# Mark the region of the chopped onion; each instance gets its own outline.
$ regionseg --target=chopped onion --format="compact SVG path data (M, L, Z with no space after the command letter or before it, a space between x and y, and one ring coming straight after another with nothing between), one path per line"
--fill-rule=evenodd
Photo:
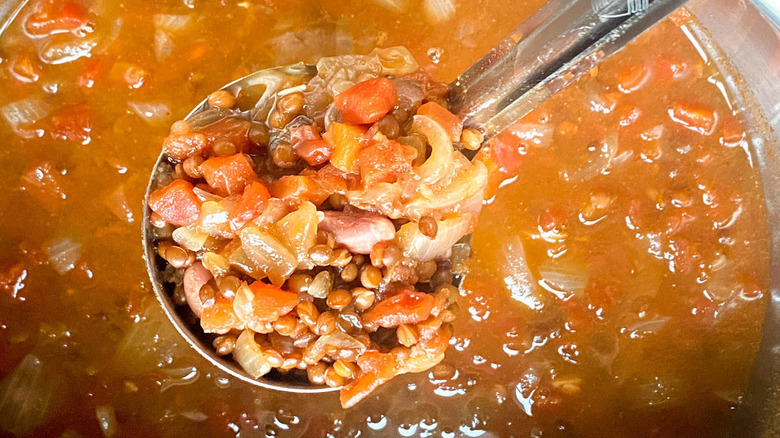
M436 24L446 21L452 18L455 12L455 6L453 0L425 0L424 5L424 9L426 16L431 23Z
M174 35L184 32L190 28L194 22L194 15L155 14L153 17L153 21L155 28Z
M171 110L168 105L168 104L160 102L147 102L129 101L128 104L135 114L136 114L149 124L155 126L167 125L172 115Z
M52 36L41 45L38 50L39 59L43 62L48 64L57 65L67 63L89 55L98 42L95 38L80 38L70 34L59 34Z
M173 52L174 44L172 37L166 32L162 30L157 29L154 34L154 50L155 56L158 61L163 61L167 59L171 56Z
M266 359L261 347L256 342L254 338L255 333L250 330L244 330L237 339L235 348L232 354L234 359L239 363L246 372L254 378L258 378L270 372L272 368Z
M552 143L554 130L554 126L550 124L522 123L516 123L508 128L508 130L512 135L522 140L524 144L539 148L546 148Z
M159 305L149 305L141 315L131 326L118 346L114 359L114 366L121 369L121 371L130 375L135 375L151 368L165 366L173 361L176 354L183 353L176 340L180 338L174 327L167 318Z
M96 407L96 416L99 426L105 437L109 438L115 435L117 431L117 422L114 409L112 406L104 405Z
M179 415L190 420L194 422L202 422L208 419L208 417L205 413L198 411L182 411Z
M518 236L507 236L507 238L503 243L498 258L503 261L501 271L504 278L504 282L509 291L512 298L517 301L523 304L532 310L539 310L543 308L545 301L546 294L540 289L529 267L527 262L523 243Z
M134 223L134 216L132 211L129 206L123 185L119 184L114 190L104 197L104 203L116 217L129 223Z
M208 201L203 203L201 207L201 212L199 217L195 224L197 231L208 234L213 237L230 238L235 237L228 221L230 212L238 201L238 196L224 198L219 201Z
M643 337L645 335L654 333L664 326L671 318L667 316L664 316L636 322L625 328L630 338L634 339Z
M46 375L42 361L33 355L27 355L16 367L0 384L0 430L19 436L27 435L34 429L45 421L54 407L60 387L58 382L52 380Z
M40 97L32 96L18 101L12 102L0 107L0 113L6 121L14 130L22 126L31 124L43 119L50 113L50 107Z
M297 257L277 239L267 232L255 227L245 227L240 234L241 246L244 251L258 271L268 277L274 285L281 286L284 282L294 271L298 264Z
M436 190L426 187L420 187L417 194L406 206L406 214L413 218L419 218L432 212L449 212L457 210L461 204L471 204L476 197L481 198L487 185L487 168L480 160L469 164L468 168L445 186ZM463 156L458 151L458 155Z
M275 223L273 229L280 238L283 243L296 255L298 262L297 269L311 269L314 265L308 254L310 248L315 245L319 220L316 206L310 202L303 202L296 211L291 212Z
M584 266L576 262L565 260L561 260L549 259L541 264L539 268L539 274L541 278L538 283L546 290L550 292L558 298L565 301L573 296L582 294L586 287L589 279L589 275Z
M45 250L50 264L59 274L63 275L73 269L81 254L82 248L81 244L68 237L64 237L52 242L46 246Z
M399 13L403 11L406 7L406 0L373 0L376 4L392 12Z
M224 198L222 197L207 191L197 186L193 187L193 191L200 201L205 202L211 201L216 202L220 201Z
M425 261L433 260L448 253L454 244L469 232L472 227L473 219L470 215L461 215L438 221L438 229L435 237L432 239L422 234L420 230L417 222L410 222L403 225L397 233L397 241L399 246L403 251L405 256L418 260Z
M399 76L412 73L419 69L419 65L414 57L405 46L395 46L387 48L375 48L370 54L378 59L382 67L382 74L389 76Z
M356 358L366 351L366 346L355 338L339 330L335 330L329 334L319 337L311 349L311 355L316 358L321 358L332 351L340 357L347 355Z
M247 328L256 332L266 332L266 329L268 321L256 317L255 312L256 305L258 305L263 301L254 299L256 298L250 287L244 282L236 292L233 302L233 309L236 315L239 319Z
M564 171L563 175L566 180L577 183L581 183L590 180L599 174L607 172L616 156L618 149L618 138L617 133L611 133L601 143L596 151L597 155L594 157L589 157L587 162L572 172Z
M185 227L180 227L174 230L172 234L173 240L188 250L197 252L202 249L209 236L208 234L200 232L193 226L189 226Z
M198 380L200 374L198 369L193 366L179 368L163 369L162 372L166 377L161 381L160 392L163 392L172 387L186 385L193 383Z
M433 184L449 172L453 158L454 149L447 133L443 127L428 116L414 115L412 130L425 136L431 146L431 152L429 157L422 165L418 166L415 170L424 184Z

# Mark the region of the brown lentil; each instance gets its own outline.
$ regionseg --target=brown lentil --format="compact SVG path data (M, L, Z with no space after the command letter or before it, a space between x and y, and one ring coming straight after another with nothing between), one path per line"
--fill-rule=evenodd
M268 364L275 368L278 368L282 366L284 362L284 358L282 354L278 350L271 348L263 348L263 354L265 359Z
M400 125L397 119L391 115L386 115L377 122L376 123L376 129L383 134L388 138L393 139L397 138L400 133Z
M453 276L451 268L448 266L439 266L435 273L431 278L430 282L435 286L452 283Z
M232 142L224 140L216 142L212 147L213 153L217 156L229 156L234 155L238 152L236 146Z
M290 119L293 118L290 116L296 115L302 111L305 101L302 93L292 93L282 97L278 102L277 109Z
M184 134L188 133L192 131L191 125L187 121L183 120L179 120L172 124L170 129L170 133L175 135L178 134Z
M417 264L416 270L418 277L418 282L426 282L430 281L432 277L437 271L438 267L435 261L430 260L428 261L422 261Z
M362 311L367 309L371 307L375 300L375 293L367 288L359 287L352 290L352 295L355 305L357 309Z
M384 242L380 242L375 244L370 253L369 256L370 261L373 266L379 268L383 267L383 261L385 248L386 244Z
M331 233L323 229L319 229L317 233L317 244L325 245L332 249L335 247L335 236Z
M195 257L193 253L190 252L185 249L175 245L171 245L166 248L163 258L172 266L176 268L183 268L189 266L193 262Z
M327 297L327 305L331 308L335 310L342 310L350 304L352 300L352 294L348 290L344 289L334 289Z
M295 293L300 293L307 292L309 287L313 280L313 276L306 274L294 274L288 279L287 288L288 290Z
M183 305L187 304L185 291L182 285L177 285L174 290L173 295L173 300L175 304L179 305Z
M350 262L343 268L340 274L341 279L345 282L349 283L353 281L357 278L358 272L358 268L356 264L352 262Z
M325 380L325 374L327 370L327 366L324 362L319 362L311 366L307 367L307 374L309 381L315 384L320 385L324 384Z
M400 344L406 347L410 347L418 342L419 334L416 328L410 325L402 324L397 328L396 332L398 340Z
M163 218L156 212L151 212L150 217L150 223L156 228L162 228L166 226L167 224Z
M353 255L353 261L358 267L362 266L365 262L365 255L361 254L357 254Z
M326 245L319 244L313 246L308 253L310 258L316 265L321 266L327 266L331 261L333 257L333 252L331 248Z
M287 142L279 142L273 152L272 157L275 165L280 168L290 168L295 167L298 163L298 156L292 146Z
M202 286L199 291L199 298L201 302L204 306L209 306L213 304L215 300L218 293L218 289L213 285L213 281L211 281Z
M184 171L182 163L177 163L174 167L173 174L172 172L172 177L175 179L186 179L186 174Z
M378 287L382 280L382 275L381 271L377 268L371 265L365 265L361 273L360 278L361 284L365 287L370 289L374 289Z
M284 359L283 363L281 367L282 370L289 370L298 367L302 361L302 357L300 353L296 352L292 352L284 355Z
M252 124L248 132L248 136L253 143L259 146L266 146L270 141L270 134L267 128L264 124L252 123Z
M310 328L315 326L320 315L319 311L314 303L309 301L302 301L297 304L295 309L298 316L303 323Z
M200 166L205 160L201 155L196 154L184 160L182 164L183 170L187 176L194 179L201 178L202 174Z
M219 291L222 296L228 298L234 297L239 288L243 283L238 277L231 275L227 275L223 277L218 279L217 283L219 287Z
M298 322L297 318L291 315L283 315L274 322L274 330L281 335L286 336L291 336L295 331Z
M340 376L346 379L351 379L359 373L359 369L354 363L348 362L342 359L339 359L334 362L332 366L335 372Z
M334 251L333 259L331 260L330 265L336 267L343 267L350 263L352 259L352 255L347 249L341 248Z
M425 216L420 219L418 225L419 229L422 234L428 238L433 239L436 237L438 230L438 225L435 219L431 216Z
M478 150L483 142L484 140L484 135L478 130L471 128L467 128L462 131L461 138L461 142L464 148L470 150Z
M209 95L208 99L208 103L211 107L224 109L228 109L233 107L236 103L236 99L234 95L228 91L224 90L217 90Z
M334 313L329 311L327 311L320 314L316 324L316 333L321 336L326 335L332 332L336 329L336 317Z
M236 344L237 336L233 334L227 334L223 335L217 336L214 340L212 344L216 351L218 355L223 356L227 355L232 353L234 349Z
M343 210L348 203L347 197L340 193L336 193L331 195L328 199L328 201L332 208L339 211Z
M324 379L326 385L330 387L338 387L343 385L345 379L335 371L332 366L327 369Z

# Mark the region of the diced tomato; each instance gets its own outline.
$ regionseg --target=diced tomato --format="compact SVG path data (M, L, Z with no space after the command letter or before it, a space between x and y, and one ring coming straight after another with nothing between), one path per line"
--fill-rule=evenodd
M25 51L12 58L9 68L11 75L22 83L34 83L40 78L41 70L36 59L32 53Z
M376 122L393 109L397 101L396 87L388 78L377 78L358 83L335 97L335 104L341 113L342 119L345 123L356 124L368 124Z
M643 113L639 107L631 105L629 105L621 108L619 115L619 124L622 126L629 126L635 123L640 118Z
M80 87L89 89L95 86L97 82L105 73L107 69L106 58L99 56L87 59L84 63L81 71L77 78L77 83Z
M347 189L347 182L345 173L331 164L327 164L317 171L316 175L312 175L318 185L325 191L329 193L344 193Z
M169 134L163 141L163 149L168 156L177 160L182 160L199 153L205 149L208 144L208 140L204 134L197 132L190 132L181 134Z
M58 33L71 32L80 29L89 22L87 11L82 5L73 1L67 1L62 3L59 9L55 9L54 4L49 4L41 11L31 14L27 19L25 23L25 29L31 36L45 36Z
M397 374L399 365L392 354L373 351L367 351L358 358L358 364L362 372L358 378L342 388L340 392L340 399L342 407L346 409L352 407L369 394L379 386L389 380Z
M291 129L291 139L295 152L311 166L316 166L324 163L329 160L332 152L330 145L323 140L313 125L304 125Z
M385 299L376 304L374 307L364 314L363 319L367 322L379 325L386 328L395 327L402 324L414 324L425 320L430 314L434 305L434 299L432 295L420 292L405 290L393 296Z
M646 84L650 76L650 70L644 65L634 65L620 71L618 74L618 88L624 93L629 93L640 89L645 84Z
M396 182L399 175L410 172L412 168L412 161L417 157L417 151L414 147L401 144L393 140L388 139L381 134L377 134L371 142L369 147L362 150L359 154L357 160L358 167L365 186L367 187L379 182L387 182L391 183Z
M280 178L272 183L270 187L270 191L273 196L295 204L306 201L311 202L318 206L324 202L330 194L323 189L312 176L304 175L288 175Z
M676 59L665 57L659 57L655 63L655 73L654 77L665 82L673 82L687 77L690 72L689 65L683 61Z
M61 176L53 167L50 162L44 162L37 165L29 167L23 172L20 180L22 189L36 199L48 212L56 212L61 206L61 202L67 198L62 187Z
M214 300L214 303L209 306L204 306L200 321L203 332L210 333L224 334L235 329L242 329L243 325L233 309L233 305L232 301L220 296Z
M209 143L208 144L212 146L219 141L227 141L235 145L237 152L248 153L252 151L253 145L248 135L251 124L248 120L235 117L227 117L220 120L198 130L201 133L205 136Z
M331 164L342 171L351 173L357 171L357 157L366 142L364 136L366 131L362 127L334 122L329 125L324 138L333 148L333 152L330 158Z
M515 174L521 167L527 148L523 142L506 131L504 131L493 139L490 143L490 156L499 166L502 171L508 174Z
M152 193L149 197L149 205L151 210L159 214L166 222L179 226L186 226L195 222L200 214L200 209L202 202L196 195L193 190L193 185L187 181L183 180L175 180L167 186Z
M252 303L252 315L259 320L271 322L276 321L279 317L288 313L294 309L298 302L298 297L296 293L285 291L275 286L258 281L256 281L249 285L254 296Z
M462 123L458 116L457 116L442 106L435 102L427 102L418 109L416 114L429 117L442 126L448 134L451 141L456 142L460 140L462 129Z
M246 155L239 153L234 155L225 157L212 157L202 163L200 168L207 183L220 195L225 196L239 194L244 190L245 186L253 182L258 181L258 177L254 170L252 165Z
M708 135L712 133L717 123L717 116L715 112L710 109L684 102L677 102L667 111L672 120L680 124L686 128L704 135Z
M229 215L230 226L234 231L239 229L258 215L262 213L270 196L269 192L265 185L261 182L253 182L245 188L240 200L233 208Z
M57 139L80 141L84 142L90 138L91 128L90 105L85 102L64 107L57 111L51 118L52 125L51 132L52 136Z

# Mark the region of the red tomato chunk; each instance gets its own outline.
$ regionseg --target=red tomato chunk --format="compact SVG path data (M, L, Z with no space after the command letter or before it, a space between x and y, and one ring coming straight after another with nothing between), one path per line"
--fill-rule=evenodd
M258 178L249 160L244 154L239 153L234 155L225 157L215 157L207 159L201 166L201 170L206 181L218 194L225 196L239 194L243 191L245 186L258 180Z
M425 320L430 314L434 305L434 300L433 296L425 293L405 290L391 297L381 301L373 308L364 314L364 320L387 328L394 327L403 324L414 324Z
M81 5L72 1L63 2L59 9L55 9L54 5L45 5L44 9L29 16L25 24L25 29L31 36L45 36L58 33L71 32L80 29L88 23L88 19L87 10Z
M192 184L183 180L174 180L171 184L152 193L149 198L149 205L152 210L160 215L166 222L180 226L186 226L195 222L199 215L202 202L194 193Z
M368 124L376 122L393 109L397 101L396 86L387 78L378 78L361 82L336 96L335 104L341 113L343 122L354 124Z

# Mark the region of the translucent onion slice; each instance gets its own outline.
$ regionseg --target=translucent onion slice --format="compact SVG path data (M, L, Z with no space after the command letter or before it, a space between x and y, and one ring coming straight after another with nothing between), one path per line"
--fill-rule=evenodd
M270 372L272 368L265 356L260 345L256 343L254 337L256 333L251 330L244 330L237 339L235 348L232 354L234 359L238 362L245 371L254 378L258 378Z
M260 229L255 227L245 227L240 234L241 246L257 270L267 276L272 283L277 286L281 286L284 282L294 271L298 264L298 260L295 254L288 249L276 238L266 231Z
M419 229L418 222L410 222L403 225L397 233L397 242L399 246L403 251L405 256L418 260L425 261L433 260L446 255L455 243L468 233L472 227L473 219L472 215L460 215L438 221L438 230L436 236L432 239L422 234Z
M421 179L424 184L433 184L449 172L453 158L454 149L447 133L443 127L427 116L415 115L413 119L412 131L424 135L427 139L431 147L431 153L428 159L421 165L415 169L416 173Z
M180 227L174 230L172 234L173 240L183 247L191 251L195 251L196 252L201 250L209 236L208 234L199 231L193 226L189 226L185 227Z
M453 0L425 0L424 5L424 9L427 19L433 24L437 24L448 20L452 18L455 12L455 5Z
M300 205L298 209L288 214L274 224L273 229L275 233L286 246L289 249L295 254L298 262L297 269L311 269L314 265L308 255L309 249L315 245L319 220L316 206L310 202L305 202Z
M585 266L580 263L571 260L549 259L541 264L538 270L540 276L539 285L560 299L565 301L572 297L583 293L587 285L589 278L589 274L586 270Z
M389 76L399 76L412 73L418 70L419 66L414 57L406 47L400 46L385 48L376 48L369 54L377 57L382 66L382 74ZM401 8L405 7L404 0L382 0L388 3L393 3L397 5Z

